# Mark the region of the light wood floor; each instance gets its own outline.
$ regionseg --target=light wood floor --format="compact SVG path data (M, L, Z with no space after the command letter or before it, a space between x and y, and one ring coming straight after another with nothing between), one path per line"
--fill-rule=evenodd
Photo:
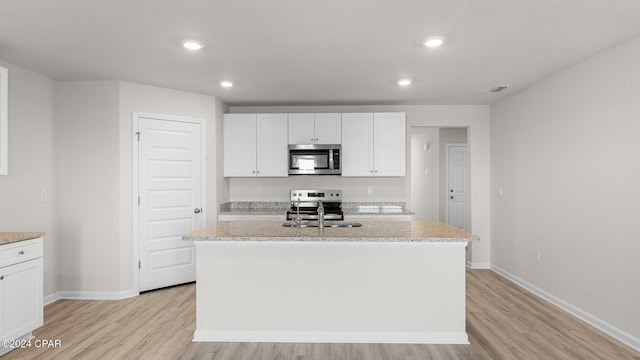
M476 359L480 360L497 359L571 359L627 359L640 360L640 354L567 314L488 270L467 270L467 328L472 345L334 344L215 343L191 343L195 325L195 285L191 284L149 292L135 298L118 301L59 301L45 307L45 325L34 333L36 339L61 340L61 348L43 349L17 349L4 356L1 360L24 359L158 359L263 360L344 360L366 359L377 360Z

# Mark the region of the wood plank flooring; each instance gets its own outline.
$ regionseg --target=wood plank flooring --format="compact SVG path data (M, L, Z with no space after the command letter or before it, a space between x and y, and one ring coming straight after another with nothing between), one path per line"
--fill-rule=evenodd
M61 348L29 348L17 349L2 357L2 360L25 359L94 359L273 360L413 360L442 359L446 360L533 359L581 359L621 359L640 360L640 354L494 273L487 270L467 270L467 327L471 345L337 344L214 343L191 343L195 324L195 285L190 284L149 292L138 297L119 301L59 301L45 307L45 325L34 333L36 339L60 340Z

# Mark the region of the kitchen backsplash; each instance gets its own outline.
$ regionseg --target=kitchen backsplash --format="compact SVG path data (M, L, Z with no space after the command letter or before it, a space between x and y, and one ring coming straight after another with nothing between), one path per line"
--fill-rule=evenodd
M352 202L408 202L406 190L409 186L407 177L379 178L354 178L335 176L291 176L287 178L229 178L229 200L233 202L254 201L271 202L288 201L291 189L341 189L343 193L343 201Z
M291 201L284 201L232 201L220 205L219 208L220 213L236 213L240 214L263 213L280 213L284 214L291 207ZM410 213L406 207L405 202L354 202L342 201L342 208L345 214L373 214L377 213L398 214Z

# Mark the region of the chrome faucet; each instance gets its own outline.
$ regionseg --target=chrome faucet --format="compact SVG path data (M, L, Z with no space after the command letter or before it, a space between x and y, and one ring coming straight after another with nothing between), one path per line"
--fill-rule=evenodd
M323 204L321 200L318 201L319 205L317 210L318 216L318 225L319 229L323 229L324 227L324 222L325 210L323 206Z
M300 207L300 199L298 196L296 203L296 219L293 221L295 222L299 232L301 226Z

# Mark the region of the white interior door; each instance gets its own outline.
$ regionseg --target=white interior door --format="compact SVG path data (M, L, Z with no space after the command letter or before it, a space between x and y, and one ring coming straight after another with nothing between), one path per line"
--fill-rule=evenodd
M448 176L448 223L453 226L463 229L465 228L465 166L467 150L467 145L447 145L447 152Z
M144 291L188 282L195 281L195 256L193 243L181 240L183 234L201 227L203 220L202 177L202 125L196 122L176 121L158 118L139 117L138 166L138 195L139 290Z

